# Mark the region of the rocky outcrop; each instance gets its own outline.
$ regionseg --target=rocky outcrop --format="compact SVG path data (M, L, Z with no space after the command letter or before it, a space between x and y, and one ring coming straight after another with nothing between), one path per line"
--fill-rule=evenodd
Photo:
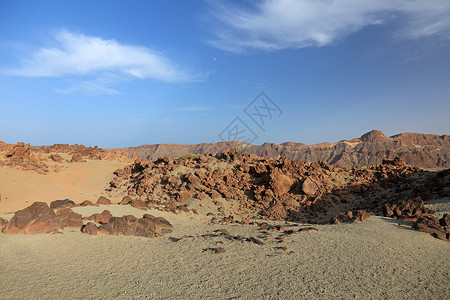
M194 201L213 202L219 216L225 216L226 211L224 201L238 201L239 212L247 217L260 217L278 220L291 220L309 222L327 222L337 214L360 209L381 210L384 203L390 200L386 198L381 201L377 198L379 189L391 190L408 189L413 192L412 185L416 185L414 177L423 171L405 165L404 161L398 158L386 160L380 165L364 168L341 168L323 163L306 163L302 161L293 161L287 158L267 159L252 155L247 155L238 149L224 151L215 155L204 155L183 159L161 158L152 162L145 160L139 160L125 168L116 170L114 180L123 180L129 196L146 201L147 207L161 207L168 211L190 211L189 207ZM145 209L144 203L136 202L136 207ZM365 215L360 217L356 212L355 220L365 219ZM395 201L405 200L396 196ZM126 203L132 203L127 199Z
M366 210L358 210L354 211L350 211L342 213L332 218L330 221L331 224L344 223L351 223L357 221L362 222L367 220L370 216L375 214L368 212L364 211Z
M82 232L93 235L97 235L99 233L107 235L114 235L137 236L151 238L164 235L166 233L172 232L172 225L166 220L162 218L157 218L151 215L145 214L143 218L139 219L133 216L129 215L121 217L111 217L107 223L103 224L98 227L94 223L89 223L82 228Z
M434 237L440 239L444 241L450 241L450 215L446 214L442 218L438 220L438 219L432 216L424 216L419 218L413 228L415 228L422 232L428 233Z
M64 208L59 210L55 213L45 202L36 202L24 209L16 212L11 220L3 230L4 234L26 234L49 233L56 233L65 227L80 228L83 224L81 216L68 208Z
M434 210L426 208L422 199L420 198L411 198L413 199L408 199L401 202L397 204L385 204L383 209L383 213L385 217L390 217L407 220L416 221L418 218L437 213Z

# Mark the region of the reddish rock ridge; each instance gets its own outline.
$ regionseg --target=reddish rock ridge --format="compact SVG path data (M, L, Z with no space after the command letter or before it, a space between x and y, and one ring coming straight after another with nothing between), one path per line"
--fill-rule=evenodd
M347 166L364 166L381 164L383 159L392 159L400 156L409 166L426 167L430 168L437 167L450 167L450 135L443 135L412 133L403 133L389 137L385 136L382 132L374 130L354 139L341 141L337 143L323 143L315 145L309 145L289 142L280 144L266 143L258 146L234 141L215 143L205 143L193 145L160 144L146 145L135 147L115 149L104 149L111 152L119 150L123 151L134 152L142 159L155 160L161 157L176 158L187 153L204 154L213 154L239 147L245 154L255 154L262 157L269 158L287 157L292 160L304 160L310 162L317 162L322 161L332 165Z
M124 162L132 162L138 159L136 153L132 153L131 160L127 151L121 151L117 150L113 152L109 152L97 147L88 147L81 145L56 144L51 146L31 146L22 142L15 144L8 144L0 141L0 166L7 166L19 168L26 170L32 170L42 174L48 173L51 169L47 163L50 162L55 162L60 164L65 163L85 163L85 159L98 160L116 160ZM72 156L69 160L65 160L60 155L54 153L64 153ZM59 169L56 165L53 169L56 173Z

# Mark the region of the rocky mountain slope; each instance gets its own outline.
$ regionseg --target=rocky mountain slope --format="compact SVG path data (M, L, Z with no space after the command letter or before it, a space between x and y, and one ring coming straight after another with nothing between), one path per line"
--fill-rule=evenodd
M226 149L239 148L246 154L255 154L262 157L273 158L286 157L293 160L304 160L310 162L317 162L322 161L332 165L347 166L363 166L380 164L383 159L392 159L396 157L402 158L408 165L431 168L436 167L450 167L450 135L444 135L409 133L403 133L389 137L385 136L381 131L373 130L363 135L359 138L332 143L324 143L313 145L289 142L280 144L266 143L262 145L254 145L234 141L215 143L217 144L206 143L191 145L161 144L145 145L135 147L116 149L104 149L108 151L125 150L130 153L135 152L141 158L145 158L151 161L161 157L175 158L188 153L203 154L218 153Z

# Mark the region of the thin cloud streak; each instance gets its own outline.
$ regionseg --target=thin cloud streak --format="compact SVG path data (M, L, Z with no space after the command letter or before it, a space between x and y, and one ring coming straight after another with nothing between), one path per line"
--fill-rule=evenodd
M199 106L186 106L188 107L183 107L179 108L180 111L189 112L203 111L210 110L210 108L209 107Z
M238 53L253 49L270 51L290 48L317 47L330 45L368 26L380 26L388 24L397 20L402 20L392 34L395 38L405 39L415 39L427 37L436 37L442 39L450 39L450 1L434 0L339 0L332 1L321 0L264 0L255 5L252 9L239 7L211 1L211 14L220 24L215 33L217 38L208 42L212 45L223 50Z

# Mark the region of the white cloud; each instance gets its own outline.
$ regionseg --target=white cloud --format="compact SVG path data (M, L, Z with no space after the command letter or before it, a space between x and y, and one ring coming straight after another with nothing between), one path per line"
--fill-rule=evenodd
M160 81L173 82L187 82L196 80L192 75L178 67L161 52L149 48L122 44L114 40L106 40L99 37L85 35L66 30L62 30L55 34L54 39L56 46L38 49L28 58L22 61L22 67L17 69L9 70L5 73L11 75L37 77L60 77L72 75L94 75L105 72L115 73L127 77L131 76L139 79L148 78Z
M399 38L418 38L436 36L446 39L450 39L450 1L446 0L285 0L264 0L250 8L245 8L220 4L214 2L211 9L213 17L219 20L222 26L216 31L217 38L209 42L218 48L233 52L241 52L249 49L274 50L329 45L368 26L386 24L391 22L398 21L397 30L394 35Z

